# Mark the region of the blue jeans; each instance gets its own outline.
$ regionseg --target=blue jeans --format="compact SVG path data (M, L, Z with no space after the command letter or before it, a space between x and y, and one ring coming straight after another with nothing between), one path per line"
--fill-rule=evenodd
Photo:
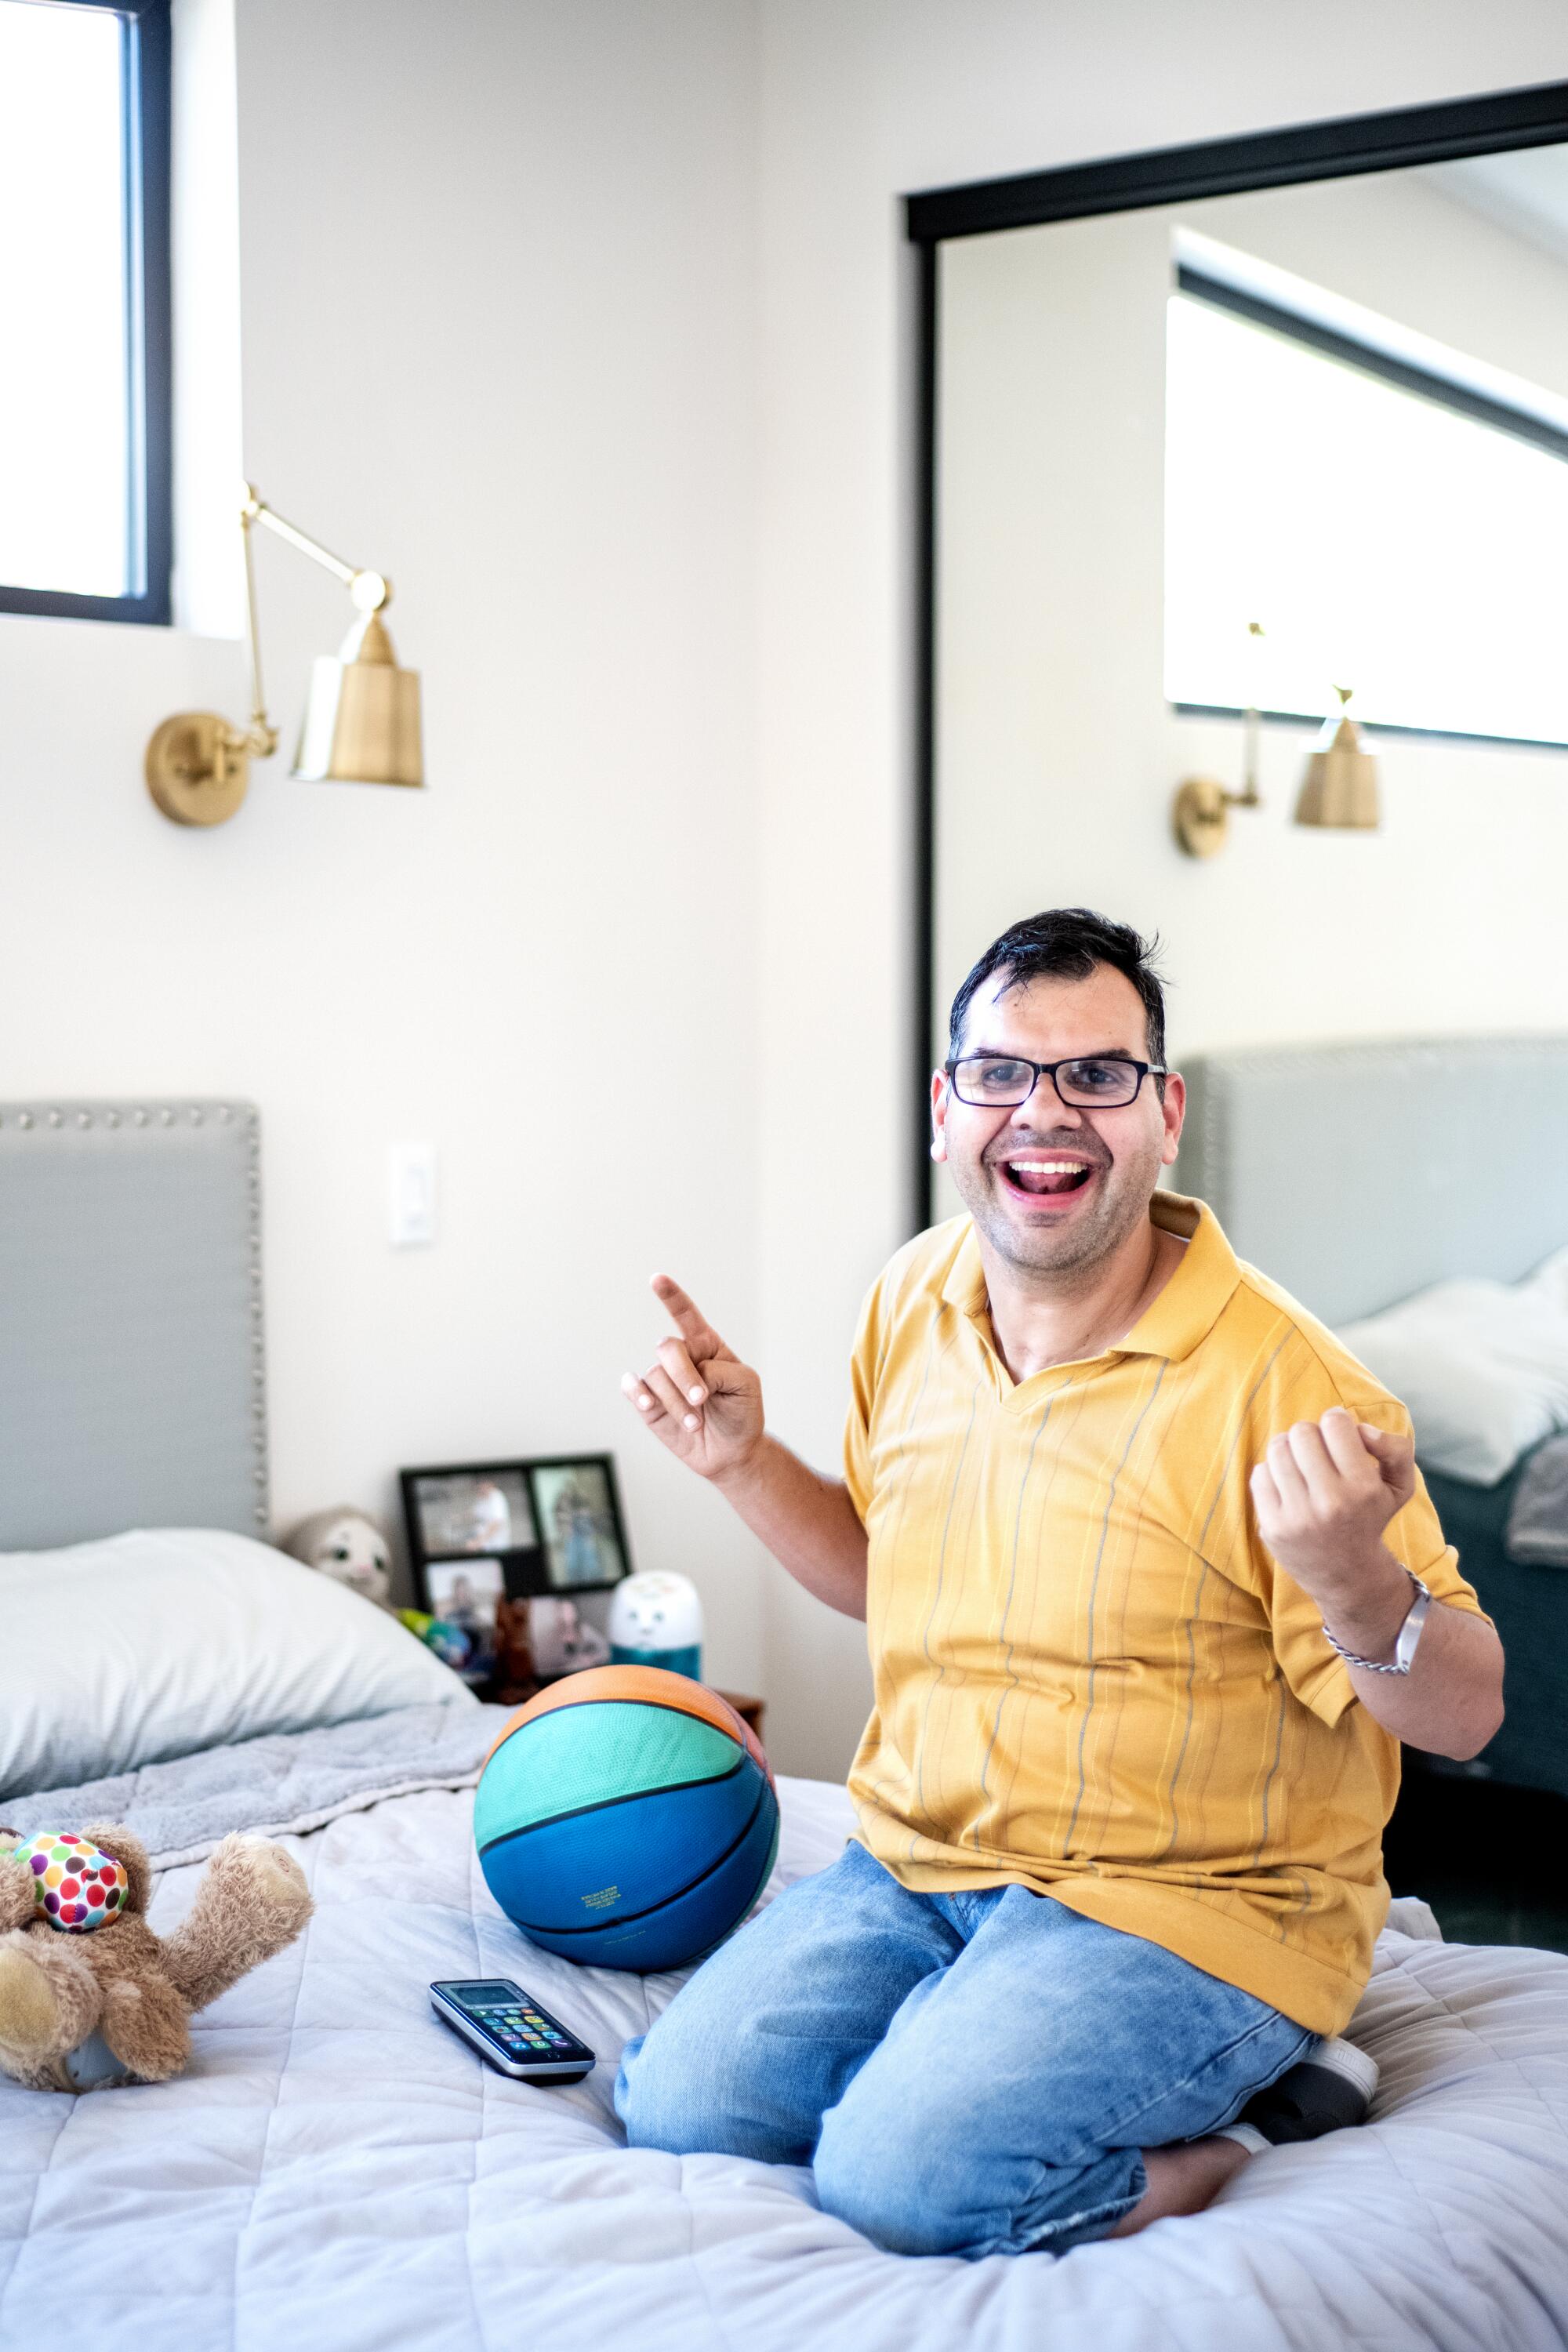
M889 2251L979 2256L1067 2248L1105 2234L1145 2193L1142 2148L1199 2137L1234 2118L1254 2092L1275 2080L1313 2045L1316 2036L1272 2009L1146 1940L1091 1921L1017 1885L944 1895L909 1893L858 1843L833 1865L785 1891L702 1964L645 2036L626 2045L615 2098L630 2145L682 2153L725 2152L766 2162L813 2166L819 2205Z

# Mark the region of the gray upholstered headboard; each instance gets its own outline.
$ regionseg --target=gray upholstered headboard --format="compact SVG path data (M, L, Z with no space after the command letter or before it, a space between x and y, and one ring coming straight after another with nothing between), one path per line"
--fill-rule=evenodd
M243 1102L118 1102L0 1103L0 1550L50 1547L142 1526L208 1526L266 1534L268 1486L261 1300L258 1117Z
M1235 1049L1182 1061L1192 1099L1173 1185L1210 1203L1237 1249L1331 1326L1371 1313L1440 1278L1470 1275L1515 1281L1568 1241L1568 1035L1428 1038Z

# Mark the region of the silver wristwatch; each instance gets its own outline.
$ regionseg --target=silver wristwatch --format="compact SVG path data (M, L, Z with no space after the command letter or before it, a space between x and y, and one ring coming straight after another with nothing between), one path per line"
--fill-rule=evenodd
M1415 1594L1400 1628L1392 1662L1376 1662L1352 1653L1338 1641L1325 1622L1322 1631L1331 1646L1348 1664L1372 1673L1408 1675L1433 1600L1429 1591L1423 1581L1407 1569L1404 1570Z

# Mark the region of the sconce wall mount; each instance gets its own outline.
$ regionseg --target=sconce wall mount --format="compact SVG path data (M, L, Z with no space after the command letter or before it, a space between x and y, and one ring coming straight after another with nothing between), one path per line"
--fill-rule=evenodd
M161 813L184 826L212 826L234 815L246 795L251 761L273 756L279 738L266 711L250 530L259 522L342 580L359 615L337 655L315 661L293 773L298 778L422 786L423 781L418 673L399 669L382 614L392 595L391 583L380 573L347 564L279 516L247 483L240 510L245 567L252 709L248 723L241 728L214 711L180 712L162 722L149 740L144 764L147 787Z
M1178 787L1172 804L1172 830L1178 845L1190 856L1207 858L1222 848L1228 835L1230 808L1261 806L1254 778L1249 774L1246 790L1239 793L1227 791L1217 779L1205 775L1187 777Z
M1173 835L1178 845L1190 856L1211 857L1224 845L1228 835L1231 807L1255 808L1263 805L1258 784L1259 715L1256 688L1243 716L1244 756L1243 791L1229 792L1218 779L1205 774L1184 779L1173 796L1171 814ZM1252 661L1256 666L1258 647L1265 635L1262 624L1255 619L1247 625Z

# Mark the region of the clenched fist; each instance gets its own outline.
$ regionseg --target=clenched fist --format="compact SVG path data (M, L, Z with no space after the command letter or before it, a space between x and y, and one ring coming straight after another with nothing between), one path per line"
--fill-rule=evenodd
M726 1476L744 1467L763 1438L764 1422L759 1375L737 1359L680 1286L663 1275L653 1276L652 1287L677 1327L678 1337L668 1337L657 1343L657 1361L639 1378L627 1372L620 1384L647 1425L665 1446L699 1475L721 1485Z
M1362 1580L1382 1553L1382 1533L1415 1490L1414 1441L1357 1421L1344 1407L1334 1407L1319 1423L1300 1422L1273 1439L1249 1481L1259 1533L1271 1554L1330 1616L1336 1603L1355 1599Z

